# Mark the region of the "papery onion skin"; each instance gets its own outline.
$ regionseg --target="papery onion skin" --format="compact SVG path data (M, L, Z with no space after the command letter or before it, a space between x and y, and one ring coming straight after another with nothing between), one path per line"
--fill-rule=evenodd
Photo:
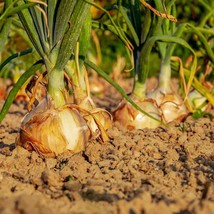
M152 116L159 120L160 121L157 121L153 119L142 113L136 109L129 103L124 100L119 104L119 106L114 113L114 120L117 121L120 125L128 130L138 129L151 128L156 128L161 125L160 124L161 117L159 112L158 110L152 101L148 100L144 100L139 102L135 102L140 108Z
M164 120L167 123L169 123L175 120L181 120L185 117L186 117L188 113L187 109L184 104L180 97L177 96L173 94L166 94L164 98L161 104L160 103L160 108L162 112Z
M99 123L101 127L102 126L104 130L106 130L112 127L112 116L109 112L102 109L97 108L92 111L91 111L89 115L84 117L88 122L88 124L90 127L92 131L96 132L99 128L97 123Z
M90 130L89 130L86 122L79 113L76 109L70 108L67 106L62 108L56 109L49 109L41 113L37 113L30 118L27 122L22 124L19 136L17 139L17 145L22 146L28 150L33 150L37 151L41 155L47 157L53 157L70 150L73 154L84 150L87 143L90 137ZM68 128L65 131L65 127L69 127L70 129L70 139L69 137ZM65 117L70 118L66 121Z
M191 107L193 111L199 109L199 108L203 111L205 111L206 110L208 106L206 102L207 102L207 98L202 95L196 90L192 90L188 95L188 101L191 106Z
M164 122L169 123L175 120L182 120L188 113L186 106L185 106L183 101L180 96L171 90L168 91L170 92L165 91L161 91L159 88L154 91L148 94L148 98L149 97L155 100L163 116L163 118Z
M113 122L112 116L109 112L103 109L99 108L97 108L92 99L88 96L79 103L79 107L84 110L82 114L88 125L91 131L94 138L98 138L100 134L103 142L108 141L109 139L106 134L105 131L110 128L112 127L112 120Z

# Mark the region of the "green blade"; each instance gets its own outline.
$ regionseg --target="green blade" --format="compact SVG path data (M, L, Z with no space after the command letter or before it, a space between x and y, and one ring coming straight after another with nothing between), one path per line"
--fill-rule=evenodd
M34 25L38 35L40 42L41 45L44 52L45 53L49 52L48 51L47 40L46 34L46 31L43 24L44 22L44 14L41 14L41 13L37 8L33 7L31 8L29 8L30 13L33 20Z
M0 121L1 123L7 113L13 101L19 90L23 85L29 78L30 77L34 75L36 71L40 69L42 67L43 63L42 61L39 61L36 63L31 67L23 74L22 75L17 82L13 87L10 92L1 110L0 115Z
M0 55L3 50L4 50L6 42L8 38L8 34L9 34L12 21L12 19L10 18L8 18L0 29Z
M142 36L136 34L138 33L136 32L134 26L133 27L132 23L129 18L126 12L125 11L125 10L121 5L120 10L121 14L123 17L128 27L133 39L136 46L139 46L140 44L139 38Z
M5 3L4 8L1 15L0 16L0 55L4 49L6 42L8 38L8 33L9 35L12 19L11 17L7 18L8 15L7 14L13 9L11 8L10 10L10 8L12 4L12 0L7 0Z
M40 42L40 39L35 25L32 17L28 9L25 9L19 12L18 13L19 17L33 45L41 57L43 58L45 54L43 50L43 48ZM22 4L24 4L24 1L22 0L22 1L20 0L19 5Z
M166 60L170 60L171 57L175 49L177 44L175 43L170 43L172 44L168 44L165 58ZM186 25L187 24L180 24L176 29L172 36L179 38L183 33L185 29Z
M0 75L2 70L11 60L12 60L20 56L24 56L25 55L33 52L33 50L34 49L30 48L29 49L22 51L18 53L16 53L8 57L0 66Z
M140 17L141 17L140 5L140 1L138 0L129 0L129 4L131 11L131 21L134 28L137 34L139 39L141 39L141 21Z
M20 0L15 0L14 2L8 1L7 0L5 4L8 5L7 9L5 10L3 14L1 14L0 19L1 22L3 20L6 19L11 16L18 13L19 12L24 9L29 8L36 5L36 3L23 3L19 5L16 5L14 8L13 6Z
M91 15L92 14L88 13L85 21L83 25L82 31L81 31L79 39L79 54L80 70L82 66L83 65L84 61L89 49L91 37Z
M206 51L206 53L209 57L213 64L214 64L214 52L212 48L210 46L206 38L197 28L190 24L187 24L187 27L190 28L190 32L194 33L195 34L199 37L199 39L203 45Z
M55 64L56 69L60 71L64 69L64 68L71 56L73 52L82 29L82 27L86 18L88 13L89 13L90 5L83 0L79 0L76 4L70 20L69 19L70 26L69 24L69 28L62 39L62 42L59 51L57 60L56 65Z
M47 0L48 8L47 7L48 15L48 20L49 34L50 32L49 39L49 43L51 48L53 44L54 33L54 29L55 17L56 19L55 14L56 16L55 12L56 6L58 1L56 0Z
M149 33L151 29L152 21L152 17L150 9L147 9L146 7L145 11L145 15L143 21L142 27L141 38L141 43L144 43L148 37Z
M58 6L57 11L56 19L54 27L54 38L53 43L54 45L58 43L62 38L64 35L66 31L69 27L69 21L72 13L76 4L76 0L61 0ZM54 12L52 11L51 11L52 13ZM79 18L77 17L76 17L77 19ZM53 21L52 25L54 23ZM53 11L53 8L52 9Z
M87 0L84 0L89 3L96 8L104 12L107 16L109 20L107 21L111 23L111 25L106 22L107 23L101 23L91 22L95 25L92 26L96 26L98 28L105 30L109 30L113 33L117 35L126 46L130 48L131 45L128 39L125 34L122 30L121 27L116 24L113 18L107 10L97 4Z

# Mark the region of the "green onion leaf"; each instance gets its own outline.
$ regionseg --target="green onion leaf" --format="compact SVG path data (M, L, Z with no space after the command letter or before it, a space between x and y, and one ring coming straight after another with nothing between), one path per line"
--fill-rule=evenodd
M40 69L42 67L43 63L42 61L38 61L32 66L23 74L22 75L17 82L13 87L9 93L9 94L1 110L0 115L0 121L1 123L7 113L13 101L19 90L23 85L29 78L30 77L34 75L36 71Z

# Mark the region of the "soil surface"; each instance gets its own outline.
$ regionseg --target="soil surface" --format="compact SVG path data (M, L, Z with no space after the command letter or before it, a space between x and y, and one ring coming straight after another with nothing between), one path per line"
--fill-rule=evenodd
M16 101L10 109L9 113L0 125L0 214L46 214L50 213L65 214L71 213L78 214L139 214L143 213L154 214L164 213L187 214L191 213L200 214L214 214L214 120L207 118L193 119L190 115L184 122L177 124L171 124L167 127L162 126L153 130L148 129L129 131L122 130L115 124L108 132L111 139L109 143L90 142L86 150L82 153L71 155L67 154L54 158L42 158L35 152L31 153L20 147L15 147L15 140L18 134L21 121L26 112L26 105ZM120 96L108 86L104 97L94 97L97 105L112 111L120 100Z

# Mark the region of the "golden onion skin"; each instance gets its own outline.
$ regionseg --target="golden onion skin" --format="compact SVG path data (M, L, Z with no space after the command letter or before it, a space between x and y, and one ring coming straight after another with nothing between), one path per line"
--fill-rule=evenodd
M190 107L191 105L191 109L194 111L198 109L201 109L202 111L206 111L207 107L208 109L208 104L205 102L207 102L207 98L199 93L197 90L192 90L188 95L188 99L187 97Z
M29 117L26 123L25 120L21 126L20 134L17 139L17 145L21 146L25 148L30 151L34 150L43 156L48 157L53 157L70 150L73 154L84 150L87 143L90 137L90 131L86 122L76 109L70 108L69 106L65 106L65 107L57 109L49 109L43 112L37 112L34 114L32 114L30 120Z
M143 110L152 116L159 120L160 121L157 121L153 119L142 113L136 109L131 104L124 100L119 104L119 105L115 112L114 113L114 120L117 121L120 125L128 130L138 129L151 128L157 128L160 124L161 117L159 111L155 105L151 100L135 101L136 104Z
M186 117L188 113L187 109L184 104L182 99L180 97L173 94L168 94L164 96L164 100L163 98L161 105L160 103L160 108L163 115L164 121L167 123L169 123L175 120L181 120L185 117Z
M83 98L79 104L78 102L78 105L82 111L81 113L85 120L86 120L89 127L91 131L94 138L98 138L100 134L103 142L108 141L109 139L106 134L105 131L110 128L112 127L112 120L113 122L112 116L109 112L101 108L97 108L92 99L89 96L84 99Z
M160 110L163 117L164 122L169 123L175 120L182 120L188 113L188 111L184 103L184 102L180 96L171 90L168 91L170 92L162 91L159 88L154 91L148 94L148 97L155 100Z

